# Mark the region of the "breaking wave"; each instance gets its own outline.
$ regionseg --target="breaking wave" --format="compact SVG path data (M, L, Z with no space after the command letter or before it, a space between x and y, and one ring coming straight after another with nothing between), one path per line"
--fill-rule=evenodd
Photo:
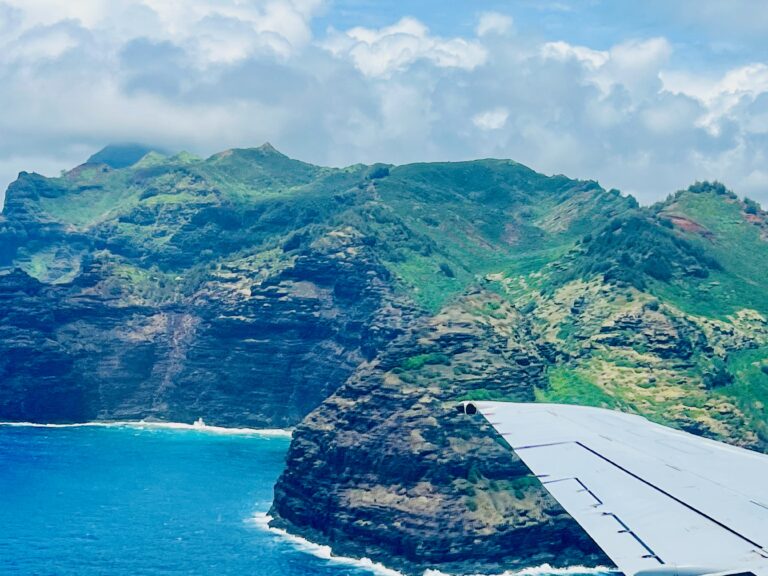
M553 567L548 564L543 564L539 566L526 568L518 570L509 570L502 573L493 575L478 574L466 575L469 576L577 576L586 575L584 576L598 575L619 574L619 572L609 567L597 567L575 566L560 568ZM424 576L450 576L437 570L429 569L424 572Z
M199 420L193 424L152 421L145 421L112 421L65 424L22 422L0 422L0 426L22 427L57 428L93 427L113 427L147 429L163 429L196 431L214 434L229 435L248 435L272 437L282 437L291 438L292 430L279 429L232 428L208 425Z
M366 558L358 559L334 555L330 547L314 543L304 538L291 534L284 530L278 528L270 527L269 523L272 518L266 513L258 513L249 520L259 528L273 533L293 545L296 549L335 564L353 567L369 571L380 576L404 576L402 573Z

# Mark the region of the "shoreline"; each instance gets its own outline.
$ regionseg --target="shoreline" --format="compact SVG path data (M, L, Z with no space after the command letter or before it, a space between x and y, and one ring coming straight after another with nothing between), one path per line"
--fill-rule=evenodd
M331 546L318 544L299 536L290 533L283 529L269 526L272 517L265 513L258 513L246 520L260 529L271 533L290 544L298 550L335 564L349 566L368 571L379 576L405 576L403 573L367 558L355 558L335 555ZM469 574L464 576L567 576L621 574L610 567L595 567L575 566L563 568L555 568L547 564L516 570L509 570L496 574ZM447 574L435 569L426 569L421 576L457 576Z
M268 526L272 518L267 512L257 513L245 521L251 523L259 529L271 533L300 551L332 563L369 571L378 576L406 576L402 573L368 558L356 559L356 558L334 555L333 550L330 546L318 544L299 536L290 533L285 530Z
M184 423L138 420L140 421L100 421L62 424L52 423L18 422L0 422L0 427L64 428L91 427L150 429L159 429L193 431L213 434L291 438L293 431L289 429L234 428L207 425L203 423L188 424Z

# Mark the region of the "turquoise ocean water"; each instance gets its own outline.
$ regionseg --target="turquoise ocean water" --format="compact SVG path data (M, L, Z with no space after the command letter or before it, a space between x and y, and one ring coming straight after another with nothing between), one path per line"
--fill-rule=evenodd
M399 576L396 572L370 562L331 557L329 549L266 528L274 483L282 470L290 438L276 435L219 433L194 429L139 428L132 426L33 427L0 425L0 576L365 576ZM517 576L532 576L598 574L581 568L553 572L545 567L520 572Z
M190 430L142 429L131 427L0 427L0 575L103 576L168 576L172 575L229 576L346 576L372 574L363 568L321 558L328 550L301 544L264 529L264 515L270 507L273 485L283 466L289 438L252 435L228 435Z

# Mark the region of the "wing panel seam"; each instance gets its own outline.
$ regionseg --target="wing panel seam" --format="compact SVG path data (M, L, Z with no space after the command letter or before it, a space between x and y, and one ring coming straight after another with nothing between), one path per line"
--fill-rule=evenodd
M625 473L655 490L732 534L751 545L765 552L765 547L715 518L682 500L653 483L636 474L578 440L569 440L567 441L553 442L547 443L526 445L512 448L515 451L558 446L573 444L578 446L589 452ZM754 504L760 506L760 504L753 501Z
M586 450L596 456L634 478L663 494L669 498L713 523L748 543L759 548L759 549L764 550L763 546L720 521L684 501L649 481L634 473L595 450L577 440L575 444Z

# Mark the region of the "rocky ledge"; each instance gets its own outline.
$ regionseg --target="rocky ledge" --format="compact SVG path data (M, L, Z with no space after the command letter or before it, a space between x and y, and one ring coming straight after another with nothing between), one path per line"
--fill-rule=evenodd
M79 422L93 420L157 419L190 422L202 417L207 423L226 426L287 427L297 423L348 378L363 360L374 357L384 343L400 332L404 313L386 282L388 272L365 257L364 251L350 258L336 253L306 250L295 256L291 266L254 280L254 270L231 268L208 274L199 287L187 296L179 295L162 304L145 302L114 281L115 271L104 260L91 259L72 283L45 284L17 269L0 273L0 419L45 422Z

